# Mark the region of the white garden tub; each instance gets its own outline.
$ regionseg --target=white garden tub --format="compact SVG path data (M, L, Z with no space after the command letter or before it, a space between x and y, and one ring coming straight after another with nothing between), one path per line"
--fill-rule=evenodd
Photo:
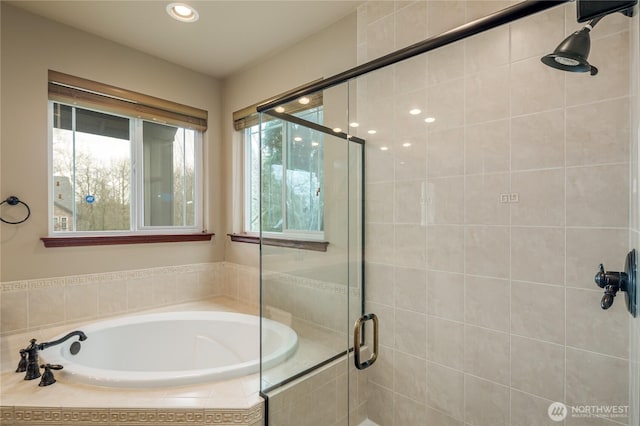
M113 387L158 387L210 382L248 375L259 371L260 317L228 312L191 311L141 315L97 322L80 328L87 336L76 356L71 353L70 346L79 339L74 337L59 345L42 350L41 356L47 363L64 365L64 370L56 374L84 383ZM297 349L297 335L290 327L263 318L263 368L270 368L282 362ZM51 338L59 339L65 334Z

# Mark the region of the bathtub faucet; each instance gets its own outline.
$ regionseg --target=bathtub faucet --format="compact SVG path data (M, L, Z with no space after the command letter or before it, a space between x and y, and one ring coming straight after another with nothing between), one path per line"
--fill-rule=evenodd
M69 333L63 337L57 340L49 342L46 342L38 344L38 349L43 350L49 347L57 345L62 343L74 336L79 336L79 341L85 341L87 338L86 334L82 331L78 330Z
M62 343L74 336L78 336L80 341L88 339L85 333L81 331L74 331L61 338L51 342L37 343L37 339L31 339L30 344L28 347L21 351L21 360L17 369L16 372L25 372L26 370L25 380L32 380L41 377L39 362L38 351L43 350L49 347L57 345ZM26 364L24 359L26 353Z

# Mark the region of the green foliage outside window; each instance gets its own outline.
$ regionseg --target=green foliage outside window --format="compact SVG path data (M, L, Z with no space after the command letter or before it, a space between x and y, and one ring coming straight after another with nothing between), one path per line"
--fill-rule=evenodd
M324 202L323 181L323 134L307 127L277 119L268 119L263 122L261 138L259 124L247 130L248 146L251 155L248 164L250 172L250 186L248 231L259 232L261 220L263 232L323 232L323 206ZM317 123L322 123L322 106L295 114L301 118ZM259 214L260 194L262 197L262 210ZM261 176L261 185L257 177Z

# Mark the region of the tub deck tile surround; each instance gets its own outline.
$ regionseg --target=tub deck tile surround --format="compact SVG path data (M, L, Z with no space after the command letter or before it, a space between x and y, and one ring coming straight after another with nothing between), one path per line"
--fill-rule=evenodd
M50 387L38 388L38 380L24 381L22 374L17 374L6 366L18 361L17 351L32 337L45 339L73 328L81 328L82 324L67 324L62 326L3 337L2 345L11 348L2 352L5 356L13 354L10 360L3 360L3 371L0 375L0 417L2 425L84 425L93 424L116 425L157 425L166 424L255 426L263 424L264 404L258 393L259 374L214 383L154 389L132 389L97 387L76 383L65 382L63 372L57 372L59 381ZM186 310L206 310L229 311L256 314L256 309L225 297L216 298L156 309L147 312Z
M2 425L35 425L39 424L54 425L91 425L95 424L106 425L151 425L174 424L203 425L240 425L255 426L263 424L263 408L260 404L247 410L191 409L138 409L116 408L106 409L84 408L26 407L2 407L1 416Z
M258 276L257 269L225 262L220 265L193 265L177 270L145 270L116 274L102 274L25 282L2 283L2 292L8 294L46 287L84 286L96 280L110 282L117 279L140 279L149 276L203 272L216 273L224 290L224 296L208 295L195 300L168 300L168 306L148 306L145 310L117 311L110 315L73 321L55 322L48 326L7 330L0 334L0 404L2 425L71 424L103 424L126 425L161 424L171 418L174 424L218 424L252 426L262 425L264 420L264 404L258 393L260 378L258 374L215 383L156 389L131 389L99 387L67 382L64 377L64 370L55 374L59 381L51 387L39 389L37 381L25 382L22 375L14 373L19 357L19 350L25 347L31 337L43 342L58 334L62 334L97 320L149 313L185 310L205 310L228 311L257 315L259 311L258 298L245 297L246 291L252 291ZM289 325L298 333L299 342L298 350L289 360L265 372L263 387L269 387L310 367L344 349L345 335L328 326L320 326L315 322L293 315L277 315L277 309L270 309L267 316ZM294 280L297 287L314 289L330 293L343 289L323 282ZM282 280L292 280L288 275L283 275Z

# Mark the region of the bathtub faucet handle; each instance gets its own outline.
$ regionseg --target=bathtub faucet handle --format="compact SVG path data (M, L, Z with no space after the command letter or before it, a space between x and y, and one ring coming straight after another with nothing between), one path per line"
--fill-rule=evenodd
M40 387L48 386L56 382L56 380L51 370L59 370L63 369L63 366L58 364L44 364L39 366L44 369L41 380L39 384Z
M18 366L16 370L16 373L22 372L26 372L27 364L27 352L25 349L21 349L20 352L20 360Z

